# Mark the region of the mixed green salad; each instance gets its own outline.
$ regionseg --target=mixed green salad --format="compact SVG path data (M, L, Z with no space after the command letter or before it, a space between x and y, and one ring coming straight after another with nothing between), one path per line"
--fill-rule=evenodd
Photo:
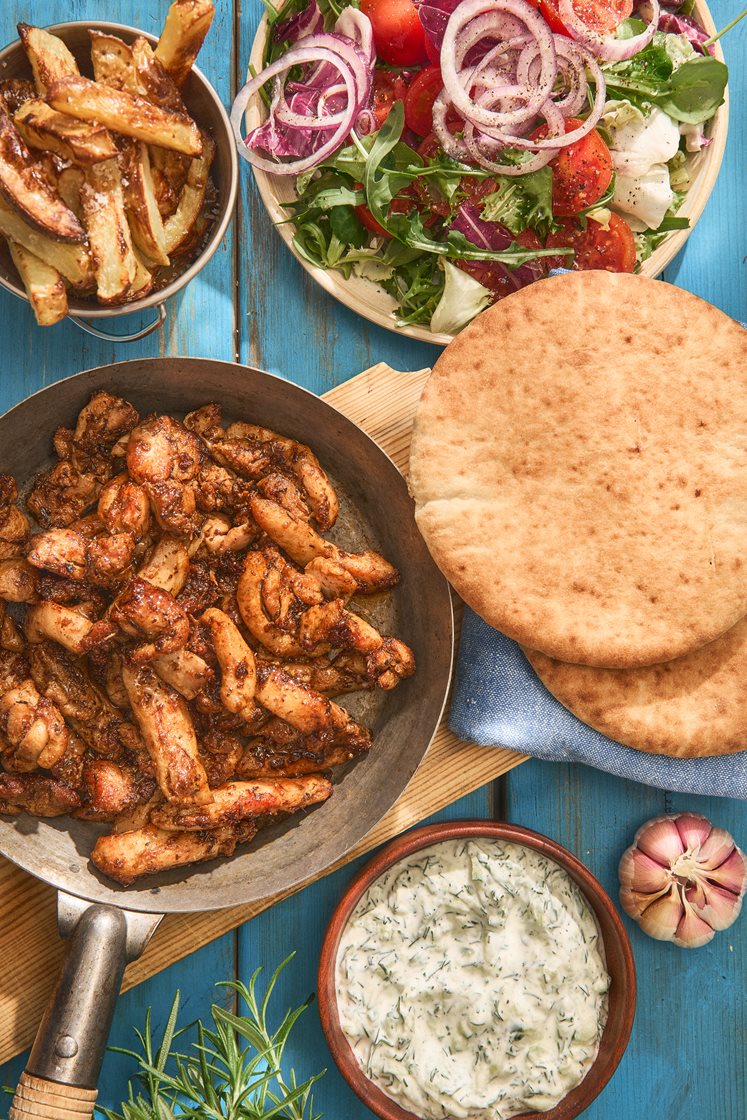
M684 4L653 0L634 11L633 0L352 0L288 0L278 9L268 0L268 28L264 65L238 95L231 114L241 153L257 168L294 181L294 201L287 206L296 252L313 265L372 281L395 298L398 325L421 324L435 333L455 334L483 308L557 267L634 272L672 230L687 228L689 220L678 213L691 183L692 157L709 145L708 124L724 100L728 68L712 54L714 41ZM267 105L264 123L243 136L246 106L260 95Z

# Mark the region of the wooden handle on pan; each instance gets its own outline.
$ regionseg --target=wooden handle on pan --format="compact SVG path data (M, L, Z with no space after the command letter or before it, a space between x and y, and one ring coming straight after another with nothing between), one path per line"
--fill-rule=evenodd
M9 1112L9 1120L87 1120L92 1117L98 1090L78 1088L38 1078L24 1071L21 1077Z

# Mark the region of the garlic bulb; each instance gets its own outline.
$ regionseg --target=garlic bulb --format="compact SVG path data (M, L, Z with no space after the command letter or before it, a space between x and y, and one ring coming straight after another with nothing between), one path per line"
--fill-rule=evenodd
M655 818L643 825L636 833L633 844L623 855L619 865L620 899L623 908L652 938L671 941L682 948L697 948L709 942L716 931L726 929L735 921L740 911L747 880L747 861L729 833L712 825L708 819L697 813L682 813Z

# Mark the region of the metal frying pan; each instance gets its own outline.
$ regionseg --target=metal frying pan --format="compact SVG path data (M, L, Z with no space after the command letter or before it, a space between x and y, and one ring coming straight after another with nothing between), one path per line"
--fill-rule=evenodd
M377 626L402 637L415 651L418 673L391 693L344 698L351 713L374 729L374 749L336 778L334 797L308 814L269 828L232 858L160 874L126 890L104 879L87 859L101 826L71 819L40 820L26 816L0 820L0 854L59 890L60 930L72 938L63 973L43 1019L11 1116L84 1119L93 1107L96 1082L125 962L139 956L164 913L210 910L241 905L292 888L320 874L347 853L382 818L403 791L424 754L442 715L451 672L453 628L450 594L416 527L406 484L390 459L362 430L321 399L283 379L250 368L213 360L164 358L123 362L84 372L43 389L0 418L0 472L16 475L21 491L50 460L53 429L71 425L93 391L105 388L130 400L143 415L157 411L180 415L209 400L220 401L227 421L244 418L310 444L338 488L343 513L331 536L346 547L375 546L402 571L402 582L395 592L360 603Z

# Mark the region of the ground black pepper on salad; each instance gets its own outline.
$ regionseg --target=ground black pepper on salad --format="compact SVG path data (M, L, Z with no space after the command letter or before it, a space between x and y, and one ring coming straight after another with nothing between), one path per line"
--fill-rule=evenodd
M558 267L634 272L670 231L688 227L678 211L691 183L687 157L710 144L705 126L723 102L728 68L712 55L713 41L683 3L653 0L634 9L634 0L352 0L289 0L277 9L268 1L268 30L263 69L246 84L233 105L232 120L241 154L259 170L294 179L295 200L287 206L295 250L313 265L372 280L397 300L399 325L424 324L436 333L456 333L484 307ZM248 104L259 95L265 100L266 120L244 137L242 124Z

